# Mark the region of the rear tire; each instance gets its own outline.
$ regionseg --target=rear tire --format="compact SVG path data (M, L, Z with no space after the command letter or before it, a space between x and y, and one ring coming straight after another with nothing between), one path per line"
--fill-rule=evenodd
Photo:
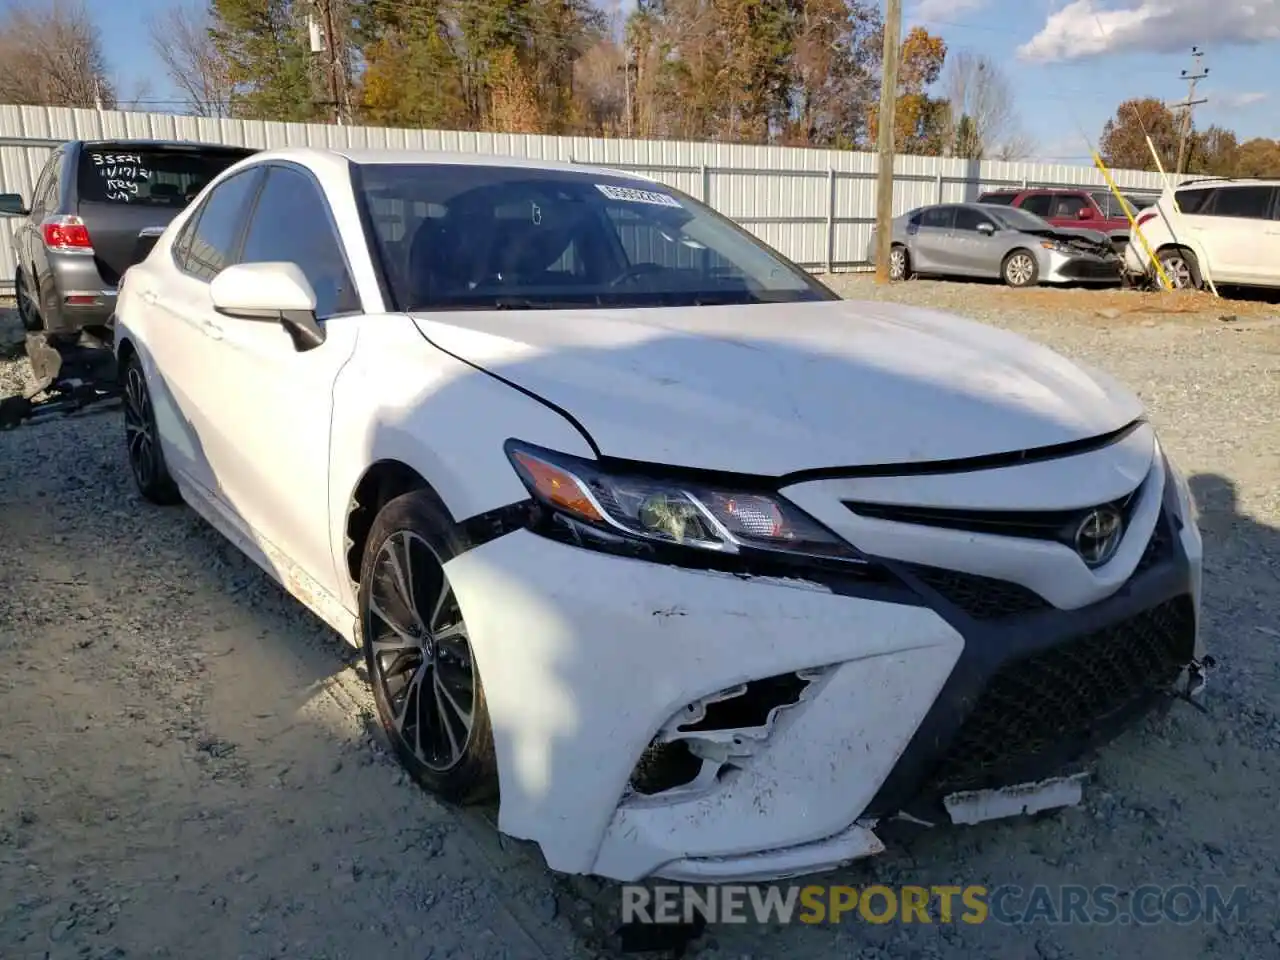
M1022 288L1034 286L1038 283L1038 264L1034 255L1026 249L1018 248L1008 254L1002 264L1001 275L1007 285L1014 288Z
M463 804L483 803L498 796L498 776L490 717L462 611L443 566L468 548L467 542L430 490L415 490L391 500L377 514L367 539L361 566L359 600L362 645L379 719L400 761L419 784L447 801Z
M167 506L181 503L181 496L175 482L167 469L159 441L153 406L143 367L138 355L134 353L128 357L121 372L121 381L123 385L127 454L136 485L143 498L157 505Z
M1197 258L1191 251L1184 248L1173 247L1163 249L1157 254L1157 258L1166 275L1172 283L1174 289L1202 289L1203 281ZM1157 276L1157 284L1161 283Z
M24 271L20 267L15 274L15 298L20 319L25 330L29 332L40 331L43 327L43 322L39 314L38 307L28 287Z
M889 279L895 282L909 280L912 275L910 256L906 247L901 244L893 244L891 247L889 263Z

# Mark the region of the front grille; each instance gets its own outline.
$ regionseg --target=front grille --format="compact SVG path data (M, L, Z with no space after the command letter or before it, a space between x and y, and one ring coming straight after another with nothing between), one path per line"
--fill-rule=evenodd
M1064 276L1085 279L1109 279L1118 276L1121 271L1119 261L1096 262L1079 260L1071 263L1064 267L1062 271Z
M1194 613L1190 598L1181 597L1122 622L1005 666L994 676L955 737L934 778L936 793L1009 785L1008 774L1048 757L1066 763L1115 732L1111 727L1154 694L1169 687L1194 654Z
M1119 499L1091 507L1060 510L1001 510L962 508L924 507L849 501L843 501L845 507L859 516L886 521L991 535L1055 541L1074 548L1077 531L1081 523L1093 510L1109 507L1118 511L1126 528L1139 502L1138 488Z
M1048 602L1031 590L1019 584L982 576L939 568L914 565L907 565L907 570L949 602L975 619L987 621L1025 614L1050 608Z

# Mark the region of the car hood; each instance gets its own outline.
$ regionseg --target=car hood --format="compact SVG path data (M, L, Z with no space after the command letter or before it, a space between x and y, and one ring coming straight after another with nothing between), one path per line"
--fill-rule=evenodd
M1096 245L1109 247L1108 237L1104 232L1094 229L1059 226L1055 226L1050 229L1032 230L1021 231L1028 234L1070 242L1083 240Z
M1087 370L1017 335L942 312L880 302L824 301L799 304L645 309L514 310L415 314L412 319L434 345L557 406L580 424L604 456L772 477L817 468L921 463L1006 453L1087 439L1119 429L1143 415L1138 399L1108 376Z

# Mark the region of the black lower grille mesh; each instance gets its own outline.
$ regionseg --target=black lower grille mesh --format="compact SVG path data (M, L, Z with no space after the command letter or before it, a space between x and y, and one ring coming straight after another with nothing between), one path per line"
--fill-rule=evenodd
M1050 606L1042 597L1019 584L957 571L913 565L908 570L951 603L976 620L993 620L1046 609Z
M1108 721L1117 718L1153 694L1168 687L1194 655L1194 613L1190 597L1180 597L1120 623L1008 665L994 676L954 739L933 780L939 793L1006 785L1000 775L1049 754L1064 760L1106 737Z

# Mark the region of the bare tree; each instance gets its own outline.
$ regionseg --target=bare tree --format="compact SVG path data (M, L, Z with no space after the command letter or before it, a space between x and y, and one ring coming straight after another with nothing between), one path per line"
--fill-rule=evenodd
M1034 140L1020 133L1015 132L1009 135L997 144L991 154L990 159L1001 161L1015 161L1024 160L1032 156L1037 148Z
M949 117L947 141L951 155L973 159L994 158L994 154L1025 151L1027 144L1019 132L1012 86L994 61L987 56L966 51L960 51L948 58L944 86L949 108Z
M589 131L609 136L627 135L631 95L626 50L610 39L602 39L586 50L574 66L574 86L583 116L581 120Z
M197 1L187 5L172 7L152 17L149 23L151 45L179 91L188 111L196 116L209 117L230 117L230 102L233 88L227 63L218 51L210 36L211 22L207 6Z
M12 104L110 108L115 106L115 92L108 78L100 35L81 0L9 0L4 6L0 23L0 102Z

